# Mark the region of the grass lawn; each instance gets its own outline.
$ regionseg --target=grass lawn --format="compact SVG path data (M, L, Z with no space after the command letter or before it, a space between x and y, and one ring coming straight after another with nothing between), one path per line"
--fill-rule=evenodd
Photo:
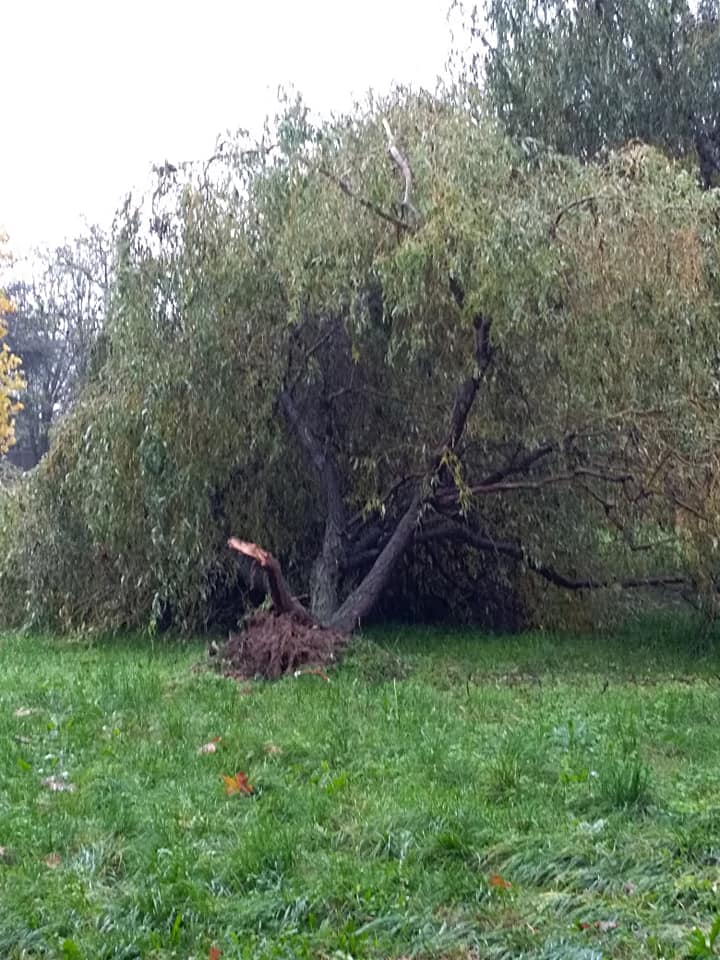
M530 958L534 960L713 956L707 937L720 906L720 648L688 625L652 625L615 637L563 638L541 635L494 639L474 633L389 628L372 634L380 649L365 641L328 682L313 674L269 683L240 684L193 668L203 648L128 641L96 643L5 637L0 647L0 957L125 958L373 957ZM246 772L255 792L227 795L221 777ZM197 751L218 736L216 752Z

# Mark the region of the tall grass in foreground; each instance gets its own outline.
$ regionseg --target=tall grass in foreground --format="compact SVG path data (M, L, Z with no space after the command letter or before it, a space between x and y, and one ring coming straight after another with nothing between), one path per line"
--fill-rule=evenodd
M140 641L93 643L9 637L0 642L0 950L2 958L207 958L213 945L227 958L363 957L531 958L535 960L702 956L718 909L720 853L720 655L711 636L658 623L624 636L564 639L540 634L498 639L465 632L384 629L358 645L329 682L310 674L272 684L241 684L190 668L202 658L201 647L148 646ZM221 776L245 771L255 792L227 796ZM219 737L214 753L197 750Z

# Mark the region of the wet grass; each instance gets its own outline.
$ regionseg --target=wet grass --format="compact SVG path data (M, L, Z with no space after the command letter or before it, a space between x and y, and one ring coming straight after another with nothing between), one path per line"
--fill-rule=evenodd
M311 674L270 684L241 684L190 668L202 657L202 647L127 641L100 643L6 636L0 647L0 958L207 958L213 945L226 957L460 957L572 960L703 955L720 900L720 645L692 623L659 621L609 637L485 637L474 632L391 628L375 631L327 681ZM254 794L226 796L221 774L247 772ZM215 753L198 753L199 746L221 736Z

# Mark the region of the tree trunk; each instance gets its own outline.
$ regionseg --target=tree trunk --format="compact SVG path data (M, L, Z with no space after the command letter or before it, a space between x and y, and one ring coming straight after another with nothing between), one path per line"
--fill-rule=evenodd
M422 493L418 490L394 531L390 539L379 555L368 573L330 619L329 626L341 633L351 633L371 611L390 580L395 564L405 551L414 537L422 500Z
M328 518L321 554L316 559L312 568L310 590L310 608L313 615L320 623L328 624L339 605L339 583L344 551L341 533Z
M298 408L290 392L286 389L280 393L280 404L287 422L291 426L316 473L325 502L326 514L325 528L321 552L313 564L310 589L310 608L314 617L321 623L328 623L339 604L338 595L341 571L345 555L343 532L346 522L346 517L339 472L332 450L315 435Z

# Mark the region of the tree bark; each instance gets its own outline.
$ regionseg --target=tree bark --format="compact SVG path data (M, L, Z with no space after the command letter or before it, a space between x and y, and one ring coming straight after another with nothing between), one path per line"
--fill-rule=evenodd
M413 538L422 502L422 492L418 491L396 527L390 539L379 555L368 573L357 587L347 598L331 618L329 624L332 628L342 633L351 633L371 611L387 584L397 561L407 548Z
M328 623L339 604L338 594L341 573L345 557L343 536L346 520L340 476L334 456L312 431L299 410L289 390L285 389L280 394L280 405L286 419L299 441L317 475L325 501L326 517L322 548L312 567L310 591L311 595L310 606L312 614L322 623Z

